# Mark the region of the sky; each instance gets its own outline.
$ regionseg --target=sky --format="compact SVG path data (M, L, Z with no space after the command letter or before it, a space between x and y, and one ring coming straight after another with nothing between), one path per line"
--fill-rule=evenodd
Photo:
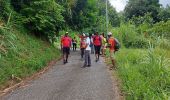
M115 7L118 12L123 11L126 5L128 0L109 0L111 4ZM170 6L170 0L160 0L160 4L162 4L165 8L168 3Z

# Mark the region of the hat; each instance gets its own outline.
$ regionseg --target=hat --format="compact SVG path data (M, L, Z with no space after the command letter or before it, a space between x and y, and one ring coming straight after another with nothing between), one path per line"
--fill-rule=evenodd
M112 35L111 31L110 33L109 31L108 35Z
M65 33L68 34L68 32Z
M85 36L85 33L83 33L83 36Z

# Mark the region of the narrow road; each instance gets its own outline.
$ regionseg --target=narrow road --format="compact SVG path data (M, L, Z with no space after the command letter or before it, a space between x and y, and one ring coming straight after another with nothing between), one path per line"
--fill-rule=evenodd
M119 95L116 90L115 87L114 82L113 82L105 64L103 58L101 58L99 62L95 63L94 55L91 55L92 61L92 67L82 68L80 67L83 66L83 61L80 60L80 54L77 50L77 52L71 52L71 58L70 56L69 61L70 62L65 65L63 65L62 61L60 61L48 71L37 79L29 82L25 87L22 87L17 89L3 97L2 96L2 100L120 100Z

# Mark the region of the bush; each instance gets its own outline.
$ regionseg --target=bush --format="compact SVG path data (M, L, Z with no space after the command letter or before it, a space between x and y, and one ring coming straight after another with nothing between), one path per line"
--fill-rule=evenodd
M124 44L126 48L131 48L129 47L134 48L147 48L148 46L148 42L145 38L137 37L135 39L126 41L125 40Z

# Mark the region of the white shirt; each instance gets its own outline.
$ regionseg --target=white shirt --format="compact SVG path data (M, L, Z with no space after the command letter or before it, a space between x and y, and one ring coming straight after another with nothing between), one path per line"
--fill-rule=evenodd
M87 45L86 50L91 50L90 45L90 38L88 36L86 39L86 43Z

